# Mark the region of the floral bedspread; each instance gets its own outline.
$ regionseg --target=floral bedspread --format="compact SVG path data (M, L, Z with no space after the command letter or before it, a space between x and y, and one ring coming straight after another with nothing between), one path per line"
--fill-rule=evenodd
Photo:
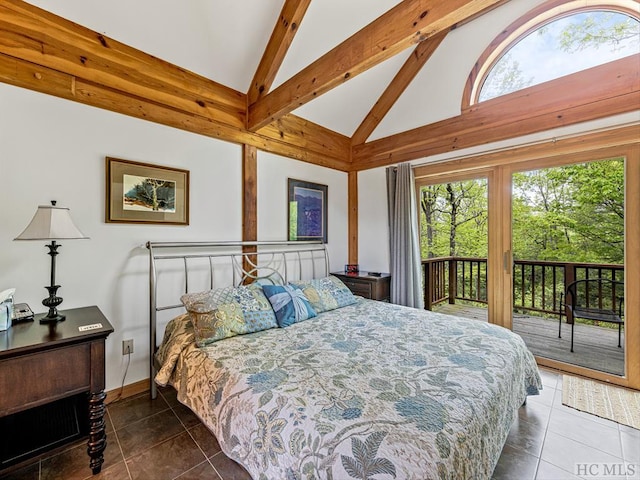
M163 366L155 380L161 384L172 383L178 391L178 399L196 413L216 436L224 452L246 468L254 479L291 480L295 479L372 480L403 479L490 479L517 411L528 394L536 394L542 386L534 358L518 335L492 324L362 299L356 304L326 312L313 319L293 325L225 339L202 348L195 347L192 327L186 315L174 319L167 327L158 357Z

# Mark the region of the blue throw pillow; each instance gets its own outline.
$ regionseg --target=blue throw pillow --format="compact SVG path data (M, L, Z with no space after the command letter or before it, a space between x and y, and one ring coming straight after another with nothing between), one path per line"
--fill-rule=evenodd
M304 294L299 287L291 285L280 286L272 285L263 285L262 287L274 310L279 327L286 327L298 322L304 321L317 315Z

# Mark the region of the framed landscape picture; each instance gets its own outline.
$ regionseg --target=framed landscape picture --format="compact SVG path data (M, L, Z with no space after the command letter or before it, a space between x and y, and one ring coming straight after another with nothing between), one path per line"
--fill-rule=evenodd
M327 196L328 186L289 178L288 183L288 239L292 241L317 240L321 240L326 244L328 240L327 231Z
M185 170L107 157L106 162L106 202L105 221L111 223L139 223L189 225L189 171Z

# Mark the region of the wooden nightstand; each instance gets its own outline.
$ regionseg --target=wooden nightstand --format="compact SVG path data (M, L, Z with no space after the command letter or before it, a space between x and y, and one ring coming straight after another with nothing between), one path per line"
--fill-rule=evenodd
M106 446L104 393L105 383L105 339L114 329L97 306L65 310L66 320L51 326L38 323L43 314L37 315L33 321L14 325L6 331L0 333L0 430L11 442L4 442L0 460L0 469L25 460L88 434L88 444L89 464L94 474L99 473L103 462L103 453ZM48 430L46 426L29 419L44 415L45 423L60 421L56 408L69 409L65 404L71 402L71 411L75 413L76 430L71 436L61 432L62 438L52 439L51 435L65 429L67 425L57 424ZM20 447L15 440L19 438L26 444ZM31 427L32 431L17 435L25 429ZM29 427L24 427L21 422L32 423ZM48 408L55 408L48 415Z
M370 299L384 301L389 301L390 297L390 282L391 276L387 273L382 273L381 276L371 276L364 272L353 274L347 274L344 272L336 272L331 274L338 278L355 294Z

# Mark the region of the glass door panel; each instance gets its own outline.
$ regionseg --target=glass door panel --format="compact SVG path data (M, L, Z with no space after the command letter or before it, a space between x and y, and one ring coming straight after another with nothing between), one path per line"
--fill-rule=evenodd
M421 247L425 296L425 308L464 317L487 320L487 258L488 194L486 178L473 178L421 185L418 188L420 208L420 223Z
M513 321L513 330L520 334L531 351L537 356L621 376L625 375L624 282L624 158L615 158L514 173L512 177Z

